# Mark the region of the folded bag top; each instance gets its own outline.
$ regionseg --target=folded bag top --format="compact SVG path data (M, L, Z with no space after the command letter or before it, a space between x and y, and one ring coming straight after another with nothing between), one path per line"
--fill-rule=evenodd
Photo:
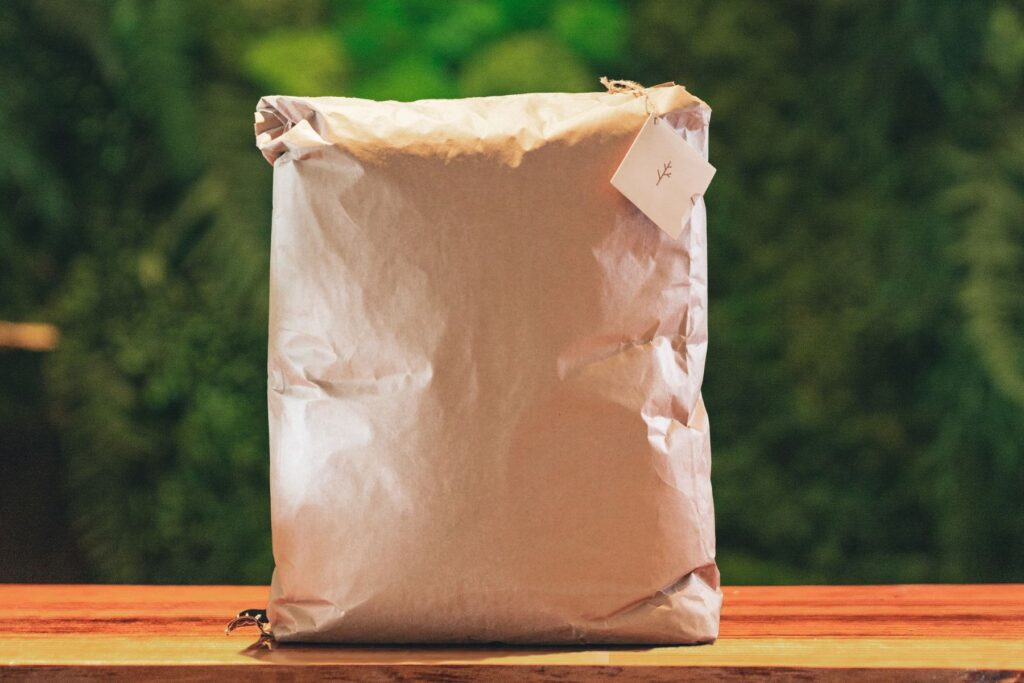
M435 155L485 154L508 163L516 163L529 151L551 143L573 144L588 136L635 137L648 113L675 118L685 114L688 128L699 129L706 125L711 109L681 86L667 85L647 89L642 93L547 93L445 100L423 100L412 102L382 101L337 97L308 98L281 96L264 96L257 105L256 118L257 145L271 164L290 148L295 156L302 156L304 149L340 144L352 153L374 157L384 154Z
M553 93L405 103L339 98L264 97L256 111L257 146L274 167L268 374L274 574L267 617L277 640L337 642L694 643L715 640L721 603L715 548L708 421L700 394L707 344L706 211L699 195L678 239L671 239L610 185L609 180L650 113L706 157L709 108L678 85L666 85L631 93Z

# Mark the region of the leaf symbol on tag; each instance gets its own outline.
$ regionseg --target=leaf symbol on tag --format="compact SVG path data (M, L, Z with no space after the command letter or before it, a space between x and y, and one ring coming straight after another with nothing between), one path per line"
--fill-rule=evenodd
M658 179L656 183L656 186L660 185L660 182L666 177L671 177L671 170L672 165L670 160L669 162L665 163L662 170L658 171Z

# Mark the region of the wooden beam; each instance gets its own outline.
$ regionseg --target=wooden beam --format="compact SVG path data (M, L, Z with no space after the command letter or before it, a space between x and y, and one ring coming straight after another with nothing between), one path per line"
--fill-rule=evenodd
M59 339L59 331L54 325L43 323L19 323L0 321L0 349L17 349L37 351L49 351L55 348Z

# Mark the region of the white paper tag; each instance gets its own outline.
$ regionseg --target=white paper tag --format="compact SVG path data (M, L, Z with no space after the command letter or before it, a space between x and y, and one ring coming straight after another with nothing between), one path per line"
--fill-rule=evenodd
M613 176L611 183L617 189L659 227L673 238L678 238L692 209L694 196L704 194L716 170L666 122L651 114Z

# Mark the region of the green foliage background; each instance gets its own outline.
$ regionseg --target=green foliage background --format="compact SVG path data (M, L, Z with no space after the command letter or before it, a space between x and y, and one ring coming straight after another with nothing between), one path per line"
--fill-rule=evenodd
M712 317L706 396L712 418L721 566L728 583L1024 580L1024 8L1009 0L907 0L901 3L616 0L374 0L343 2L300 0L11 0L0 5L0 319L42 319L59 324L63 342L44 362L45 392L27 408L16 393L0 391L0 434L29 410L46 414L59 431L74 535L90 563L86 578L112 581L267 582L270 572L264 384L270 172L252 145L251 112L260 93L411 99L596 88L598 75L683 83L713 106L712 158L720 171L709 193Z

